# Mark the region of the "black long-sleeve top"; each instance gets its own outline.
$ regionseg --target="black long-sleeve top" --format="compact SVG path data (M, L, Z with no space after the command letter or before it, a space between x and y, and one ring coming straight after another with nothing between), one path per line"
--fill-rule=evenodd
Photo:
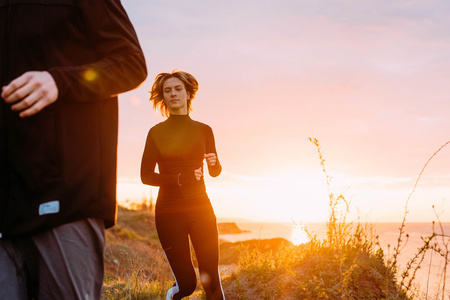
M148 134L141 165L141 179L144 184L160 187L157 200L157 211L175 211L209 203L203 178L197 182L193 171L203 166L203 154L213 153L217 154L213 132L210 126L193 120L187 115L171 115L167 120L158 124L151 128ZM219 176L222 168L218 159L214 166L208 166L209 174L213 177ZM154 171L157 164L159 172Z

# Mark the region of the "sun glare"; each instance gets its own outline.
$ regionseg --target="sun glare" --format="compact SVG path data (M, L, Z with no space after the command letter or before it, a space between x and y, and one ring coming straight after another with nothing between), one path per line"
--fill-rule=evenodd
M94 81L97 77L97 72L92 69L89 69L84 72L84 77L86 81L90 81L90 82Z
M295 224L293 229L292 238L292 242L294 245L298 245L309 242L309 239L307 234L302 224Z

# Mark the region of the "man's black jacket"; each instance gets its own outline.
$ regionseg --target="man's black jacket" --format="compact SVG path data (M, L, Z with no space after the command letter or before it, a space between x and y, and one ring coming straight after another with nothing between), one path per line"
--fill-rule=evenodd
M104 218L106 227L114 225L116 214L116 178L118 111L117 94L135 88L146 78L146 69L144 57L134 30L119 0L0 0L0 85L4 86L27 71L48 71L53 77L57 85L59 94L57 101L32 117L21 118L0 98L0 237L28 234L69 222L89 217Z

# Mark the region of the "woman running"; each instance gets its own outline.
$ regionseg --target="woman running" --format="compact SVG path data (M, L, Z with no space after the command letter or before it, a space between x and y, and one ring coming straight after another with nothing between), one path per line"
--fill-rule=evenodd
M216 178L221 172L222 168L218 159L212 129L208 125L192 120L189 115L191 108L191 103L195 96L198 89L198 82L191 74L175 69L172 73L160 73L156 78L151 90L150 101L153 101L153 109L159 108L163 116L168 117L165 121L158 124L151 128L148 134L141 164L141 179L144 184L160 187L157 199L155 215L156 225L159 238L175 278L176 283L167 293L167 299L181 299L192 294L195 290L197 282L196 274L192 264L189 237L194 248L198 263L200 279L206 294L206 299L224 299L218 267L219 260L217 224L215 215L206 191L203 175L203 161L206 161L209 175ZM158 164L158 174L154 171Z

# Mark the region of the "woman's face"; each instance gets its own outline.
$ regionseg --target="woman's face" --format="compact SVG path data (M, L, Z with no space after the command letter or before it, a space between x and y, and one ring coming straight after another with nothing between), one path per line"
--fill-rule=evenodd
M187 104L188 96L187 92L182 81L175 77L171 77L165 81L163 85L163 89L164 101L167 106L169 110L170 114L179 115L186 115L188 112L188 108Z

